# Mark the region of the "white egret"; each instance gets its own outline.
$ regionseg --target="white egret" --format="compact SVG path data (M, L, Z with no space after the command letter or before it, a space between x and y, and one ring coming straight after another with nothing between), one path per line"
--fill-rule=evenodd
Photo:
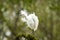
M27 26L31 29L35 31L37 30L39 21L37 16L36 16L34 12L33 13L28 15L28 12L25 10L21 10L21 15L25 17L23 17L20 19L24 22L26 22Z

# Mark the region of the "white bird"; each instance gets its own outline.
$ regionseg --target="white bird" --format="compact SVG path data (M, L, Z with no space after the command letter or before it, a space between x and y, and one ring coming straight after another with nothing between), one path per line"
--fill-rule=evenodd
M27 26L31 29L35 31L37 30L39 21L37 16L36 16L34 12L32 13L34 14L29 14L28 16L28 12L26 10L22 10L21 13L21 15L25 16L20 19L24 22L26 22Z

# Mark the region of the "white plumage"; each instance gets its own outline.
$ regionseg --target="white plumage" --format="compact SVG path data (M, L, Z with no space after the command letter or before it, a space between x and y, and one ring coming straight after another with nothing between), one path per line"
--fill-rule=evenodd
M21 10L21 15L25 17L23 17L20 19L24 22L26 22L27 26L33 30L36 31L37 30L39 21L37 16L36 16L34 12L33 13L28 15L28 12L25 10Z

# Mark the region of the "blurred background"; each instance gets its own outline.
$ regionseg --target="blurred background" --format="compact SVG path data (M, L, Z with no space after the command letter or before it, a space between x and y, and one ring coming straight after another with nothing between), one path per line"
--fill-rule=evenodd
M27 40L27 39L22 38L24 39L17 39L19 38L16 39L17 34L18 35L25 34L25 35L29 34L33 35L36 39L37 37L37 40L60 40L60 0L0 0L0 40ZM29 13L34 12L35 12L36 16L38 16L39 22L38 28L34 33L34 35L30 32L32 31L26 27L24 26L26 26L25 23L24 23L20 20L21 18L20 14L19 16L19 11L23 9L26 9ZM32 39L31 38L31 40L32 40Z

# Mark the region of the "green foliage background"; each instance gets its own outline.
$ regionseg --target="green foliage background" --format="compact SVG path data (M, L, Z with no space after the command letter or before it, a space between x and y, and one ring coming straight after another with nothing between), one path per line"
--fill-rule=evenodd
M7 27L12 33L10 37L6 37L9 39L7 40L15 40L15 39L17 35L21 35L21 34L25 33L25 35L26 35L30 34L36 38L38 39L36 40L60 40L60 0L0 0L0 31L1 29L0 33L1 31L0 36L2 36L2 38L0 37L1 40L4 40L2 39L7 36L3 36L5 35L5 30L3 29ZM19 10L22 10L20 9L24 9L28 10L29 13L34 12L36 12L37 17L38 15L39 21L39 25L37 30L34 34L34 35L30 32L32 31L24 26L26 26L25 23L21 22L20 18L22 17L20 16L19 15ZM15 12L15 16L13 18L12 12L14 11ZM8 11L9 11L9 14L5 12ZM9 18L11 17L14 19ZM7 29L6 28L6 30L7 30Z

